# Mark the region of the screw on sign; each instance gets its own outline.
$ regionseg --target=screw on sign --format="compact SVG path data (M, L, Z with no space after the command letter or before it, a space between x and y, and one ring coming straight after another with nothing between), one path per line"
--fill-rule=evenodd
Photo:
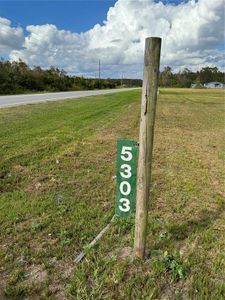
M125 140L119 140L117 143L117 171L116 175L117 179L116 194L116 205L115 214L118 216L126 216L130 214L135 212L136 204L136 193L137 161L137 152L138 146L137 142L133 141Z

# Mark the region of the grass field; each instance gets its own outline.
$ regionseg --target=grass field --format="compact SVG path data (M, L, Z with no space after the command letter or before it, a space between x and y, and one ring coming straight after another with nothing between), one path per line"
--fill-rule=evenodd
M213 90L161 89L159 96L155 136L153 175L149 216L147 258L144 262L132 259L130 255L133 245L134 217L114 220L110 229L92 250L86 246L110 220L114 213L116 142L119 138L138 139L140 100L140 91L125 92L103 96L97 96L75 101L70 100L0 109L0 295L0 299L76 299L81 300L126 299L180 299L221 300L225 299L225 236L224 143L224 91ZM76 265L72 260L85 248L87 253L85 259Z

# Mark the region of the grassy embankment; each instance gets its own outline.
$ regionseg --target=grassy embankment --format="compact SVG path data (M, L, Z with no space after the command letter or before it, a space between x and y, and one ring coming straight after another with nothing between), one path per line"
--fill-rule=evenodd
M122 299L225 299L225 258L224 141L224 100L222 91L202 90L163 89L159 96L155 138L152 197L149 216L148 259L144 262L137 261L131 262L129 255L133 242L134 218L115 220L111 228L94 249L87 249L87 256L80 264L75 265L72 260L96 235L107 223L113 214L114 209L116 140L120 137L138 139L140 92L136 91L100 96L79 100L30 105L0 110L0 192L0 299L64 299Z

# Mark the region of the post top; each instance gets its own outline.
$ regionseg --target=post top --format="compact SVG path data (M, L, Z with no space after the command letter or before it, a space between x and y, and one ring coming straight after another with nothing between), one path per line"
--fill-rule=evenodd
M147 37L146 40L162 40L162 38L160 37Z

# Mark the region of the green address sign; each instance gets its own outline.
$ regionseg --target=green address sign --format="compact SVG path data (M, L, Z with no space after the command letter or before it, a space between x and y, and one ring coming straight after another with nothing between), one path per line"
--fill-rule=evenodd
M137 142L133 141L125 140L119 140L117 143L117 167L116 176L117 180L116 187L116 203L115 214L118 216L126 216L130 214L135 212L136 204L136 189L137 167L137 160L138 146Z

